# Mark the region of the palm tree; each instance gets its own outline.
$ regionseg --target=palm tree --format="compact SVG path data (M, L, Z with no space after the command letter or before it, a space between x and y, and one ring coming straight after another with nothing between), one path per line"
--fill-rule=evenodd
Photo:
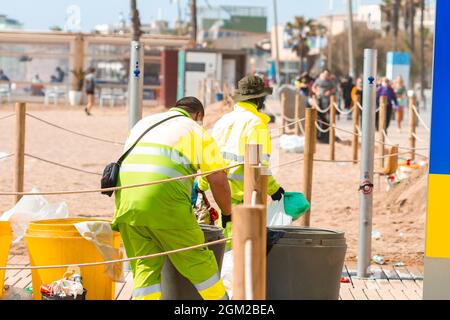
M399 22L400 10L401 0L384 0L380 6L385 21L387 21L384 30L388 34L392 31L393 36L392 40L393 40L392 48L393 46L393 51L397 51L398 45L397 45L399 26Z
M296 52L297 56L299 57L300 63L300 74L303 70L303 60L308 54L310 50L309 46L307 41L309 37L316 37L323 34L326 27L322 25L313 19L307 19L302 16L294 16L294 22L288 22L286 26L286 30L289 36L288 43L292 47L292 51Z
M131 10L132 30L132 37L133 41L139 41L140 37L142 34L141 25L139 16L139 12L137 8L136 0L131 0L130 5L131 3Z
M421 13L420 26L420 67L421 97L421 101L423 106L426 106L425 101L424 86L425 88L425 39L424 18L425 4L425 0L420 0L420 9Z
M191 41L193 46L195 47L197 42L197 7L196 0L190 0L191 21Z

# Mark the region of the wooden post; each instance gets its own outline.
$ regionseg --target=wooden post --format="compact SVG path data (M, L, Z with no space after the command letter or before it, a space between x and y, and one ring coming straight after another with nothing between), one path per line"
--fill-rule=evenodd
M380 161L381 167L384 167L384 163L385 147L384 143L385 143L386 124L387 108L387 98L386 96L382 96L381 95L380 100L379 120L378 125L379 139L381 143L380 152Z
M253 194L256 190L256 200L255 204L261 204L265 206L267 205L267 190L268 172L268 168L261 167L262 151L262 145L252 144L247 144L245 148L244 167L244 205L252 205Z
M335 97L334 95L330 97L330 129L329 134L330 154L330 160L335 160L335 127L334 129L336 115L335 102Z
M300 130L300 125L301 125L299 121L300 119L301 100L301 98L299 94L296 94L295 99L295 135L300 136L301 131Z
M282 126L281 133L284 134L286 133L286 127L287 123L285 119L286 113L286 95L283 91L283 93L281 93L281 101L280 99L281 107L281 124Z
M359 132L357 129L359 126L359 120L360 110L358 105L359 101L359 96L356 97L358 98L354 101L353 106L353 134L354 132L352 139L352 158L355 164L356 164L358 159L358 155L359 135L358 137Z
M317 137L317 129L316 125L318 117L318 111L317 109L313 109L312 113L313 117L312 127L313 133L313 138L312 149L314 154L316 153ZM306 112L305 114L305 119L306 117ZM305 130L306 132L306 129Z
M214 91L214 80L212 79L210 79L210 85L209 83L210 91L209 104L213 104L215 102Z
M233 208L233 223L232 227L233 241L233 300L264 300L266 297L266 238L265 207L262 205L251 206L245 205L241 205Z
M415 158L416 138L415 140L416 122L416 115L413 108L416 104L416 98L415 96L411 96L410 98L409 96L409 146L411 149L411 160L414 160Z
M26 107L26 103L16 103L15 107L16 119L16 140L14 158L14 192L23 192L24 182L24 165L25 143L25 129ZM22 196L17 195L19 196L15 196L15 204L20 200Z
M303 189L306 199L311 203L312 188L313 168L314 142L314 127L315 129L314 114L315 110L311 108L305 108L305 143L304 150L303 185ZM305 215L300 218L301 224L304 226L310 226L310 217L311 211L307 211Z

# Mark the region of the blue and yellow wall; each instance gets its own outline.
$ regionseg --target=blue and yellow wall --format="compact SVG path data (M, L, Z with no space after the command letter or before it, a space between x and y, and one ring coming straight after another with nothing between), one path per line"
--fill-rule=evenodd
M436 27L434 57L432 111L430 151L430 162L428 192L428 206L426 228L425 262L424 271L424 299L450 299L450 80L450 43L448 33L448 21L450 17L450 0L436 0Z

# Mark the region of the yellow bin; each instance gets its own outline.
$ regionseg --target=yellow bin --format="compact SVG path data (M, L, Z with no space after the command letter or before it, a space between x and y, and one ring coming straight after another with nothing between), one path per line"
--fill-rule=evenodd
M74 226L77 223L89 221L110 221L97 219L77 218L70 218L66 219L57 219L32 221L29 225L25 238L29 253L31 266L44 265L72 264L104 261L102 257L96 248L95 245L82 237ZM108 276L105 272L105 265L82 267L80 269L84 288L87 290L86 300L114 300L115 296L115 283ZM51 269L32 269L32 282L34 299L41 300L40 286L61 279L67 268L53 268ZM113 244L115 248L120 248L120 233L114 232Z
M0 266L5 267L7 263L9 251L12 239L12 233L11 226L9 221L0 221ZM5 270L0 270L0 299L3 295Z

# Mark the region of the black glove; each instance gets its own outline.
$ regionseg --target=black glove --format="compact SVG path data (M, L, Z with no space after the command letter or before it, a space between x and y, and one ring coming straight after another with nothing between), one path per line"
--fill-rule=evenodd
M222 214L222 228L226 229L224 228L226 228L226 225L229 221L230 223L232 219L231 217L231 213L230 215L226 215Z
M282 197L282 196L285 192L283 188L281 186L277 191L277 192L272 195L271 196L272 200L275 201L280 201Z

